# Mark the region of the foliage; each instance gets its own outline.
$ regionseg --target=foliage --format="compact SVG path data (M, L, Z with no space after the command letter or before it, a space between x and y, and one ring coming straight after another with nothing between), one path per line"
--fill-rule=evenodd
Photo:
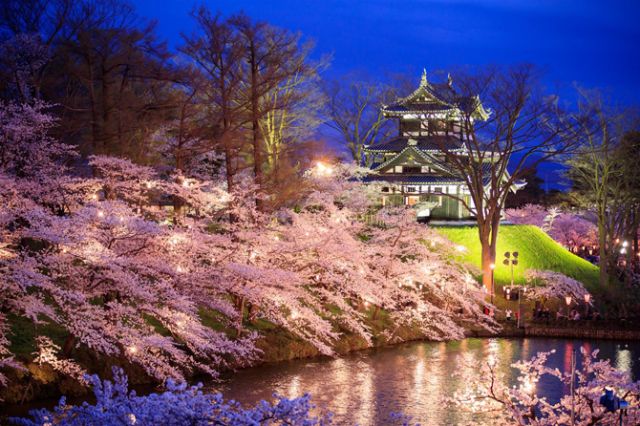
M590 294L584 287L583 284L561 273L550 271L529 270L525 273L528 283L533 286L527 290L526 297L532 299L541 299L545 300L552 299L563 299L570 296L574 301L580 301L585 300L585 296Z
M499 241L497 250L498 256L496 260L495 277L496 283L505 285L511 281L511 269L502 264L503 253L507 251L519 251L519 264L514 269L514 276L516 283L525 283L525 272L530 269L547 270L559 272L581 282L592 292L598 285L598 272L597 267L565 250L537 227L529 225L509 225L500 227ZM465 247L464 252L458 254L462 260L469 262L475 265L480 265L480 247L476 237L478 228L472 227L442 227L437 230L455 243Z
M568 159L567 164L569 168L567 172L573 187L572 196L581 206L594 212L597 219L600 275L600 282L603 287L614 281L620 250L619 241L637 239L640 228L640 173L637 166L637 159L640 152L640 133L636 131L637 125L637 114L616 110L607 106L598 93L581 91L582 101L579 106L591 115L591 124L580 129L578 136L583 146L578 154ZM627 260L626 282L630 285L631 277L629 267L632 262L637 264L636 256L632 256L631 250L626 250Z
M586 219L585 215L575 212L553 210L553 220L551 210L536 204L529 204L517 209L507 209L504 214L508 220L516 224L534 225L543 228L545 224L550 225L544 231L548 233L554 240L566 248L584 247L593 247L598 245L598 235L596 225L591 221Z
M581 366L576 369L574 385L575 390L574 397L568 392L571 387L572 376L570 371L563 372L546 366L547 359L555 352L542 352L528 361L519 361L511 366L519 371L516 387L509 387L506 375L498 370L494 362L481 362L464 355L460 361L465 367L460 371L473 372L473 377L464 376L468 388L452 397L448 402L458 405L462 409L466 409L476 412L491 413L493 425L548 425L571 424L572 408L574 412L575 425L617 424L620 412L607 412L599 400L607 387L614 389L617 395L629 402L629 408L624 415L624 424L637 424L640 420L640 413L637 408L640 404L640 382L633 382L628 375L615 369L608 360L597 359L598 350L590 353L581 348ZM537 383L548 376L561 382L565 391L556 404L537 394Z
M310 412L314 408L308 394L291 400L276 395L278 401L272 404L266 401L259 402L254 408L244 409L235 401L225 401L221 394L207 394L203 392L201 384L189 387L184 383L178 383L168 379L165 392L139 396L133 391L129 391L127 379L122 370L114 369L113 374L114 378L113 382L107 380L101 381L97 375L85 377L91 383L96 400L95 404L84 403L78 406L69 406L63 397L53 411L42 409L31 412L32 419L12 419L16 424L24 426L49 425L53 424L62 426L109 425L208 425L234 426L247 425L289 425L310 426L331 424L331 414L323 414L314 418Z
M393 332L400 326L411 326L433 340L461 338L467 323L495 331L499 326L482 312L485 295L464 268L448 260L449 244L434 231L417 224L410 209L379 212L379 226L369 226L360 219L371 210L370 189L364 190L358 181L359 169L348 166L324 166L323 173L309 172L303 178L308 189L296 209L281 209L271 214L258 211L256 200L264 195L248 176L238 180L235 191L228 193L219 182L203 181L179 172L165 173L110 156L91 156L88 161L94 177L87 177L64 165L75 153L40 131L53 123L41 104L29 107L2 106L0 129L6 159L0 170L0 229L1 311L36 324L37 360L77 379L85 366L74 363L77 349L139 365L149 376L162 380L202 372L215 376L220 368L251 364L259 355L255 342L259 335L247 326L265 320L314 346L319 352L331 355L342 333L353 333L372 345L371 323L367 317L370 306L374 317L383 309L393 325L383 337L393 342L401 339ZM6 318L0 317L0 352L7 363L12 360ZM55 324L66 331L66 341L55 343L42 335L45 324ZM203 312L217 319L215 328L204 323ZM20 156L12 154L14 146L24 151ZM422 244L417 235L436 245ZM38 160L21 164L23 158Z

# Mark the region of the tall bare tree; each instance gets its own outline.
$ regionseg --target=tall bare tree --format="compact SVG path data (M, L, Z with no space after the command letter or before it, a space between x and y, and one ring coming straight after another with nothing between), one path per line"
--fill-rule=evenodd
M155 26L140 19L126 0L28 0L16 2L8 0L0 10L3 16L3 31L24 39L24 32L35 33L39 42L47 51L50 59L44 64L28 64L22 69L30 69L30 86L34 88L33 95L57 105L61 124L56 130L65 133L57 135L72 143L79 144L83 153L107 153L128 157L139 162L148 162L146 145L150 137L175 111L171 101L175 77L170 52L155 34ZM15 55L20 62L29 62L28 55Z
M194 35L188 36L184 35L184 44L180 50L193 60L201 75L202 88L198 96L208 117L209 136L212 143L210 149L224 152L226 182L229 192L235 188L235 176L244 165L244 159L241 153L244 143L242 126L244 122L245 105L241 98L242 83L244 78L243 57L239 36L230 23L218 14L214 15L206 7L201 7L192 14L198 24L198 30Z
M461 197L460 201L475 215L482 252L483 285L491 291L491 266L496 260L496 250L502 213L506 198L518 185L521 178L529 169L574 149L578 143L574 126L583 120L579 116L563 114L557 104L557 98L541 93L537 80L536 70L530 65L519 65L508 69L490 68L474 74L459 74L455 79L462 124L465 136L461 141L462 151L443 143L439 147L444 155L442 161L466 183L472 203ZM488 109L480 112L480 98Z
M580 105L581 109L591 117L590 125L582 128L578 135L582 142L581 150L567 161L569 168L567 174L573 185L572 197L580 206L594 211L597 221L599 241L599 253L600 283L603 287L611 284L612 277L617 269L617 262L621 254L627 253L627 266L631 265L633 261L632 253L637 252L637 243L633 246L623 247L620 242L625 241L634 243L637 239L640 210L640 173L637 166L637 160L640 153L640 143L636 132L627 133L628 129L639 123L630 121L629 111L617 111L607 106L598 93L581 90L582 101Z
M326 114L328 118L326 124L340 135L342 141L348 149L352 158L358 165L362 165L364 160L363 153L364 146L373 144L381 138L388 136L391 127L385 127L387 123L382 115L381 108L384 102L392 97L394 92L391 88L357 73L353 73L340 80L326 82L324 88L327 98Z

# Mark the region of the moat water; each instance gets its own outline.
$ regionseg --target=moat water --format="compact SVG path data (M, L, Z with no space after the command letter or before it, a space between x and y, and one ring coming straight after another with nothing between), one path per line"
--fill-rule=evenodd
M411 416L413 424L430 425L492 425L491 416L476 415L444 404L443 400L466 387L470 378L477 373L458 360L463 353L482 361L492 361L512 386L517 383L517 371L510 366L514 361L531 359L538 352L556 350L549 358L548 366L569 372L573 350L577 353L578 367L581 359L580 347L590 351L599 350L599 357L609 359L616 368L629 373L634 380L640 380L640 341L623 341L537 338L512 339L506 338L472 339L453 342L418 342L357 352L338 358L319 358L266 364L226 375L221 383L205 384L208 391L222 392L226 399L233 399L248 407L262 400L274 400L274 394L292 398L307 393L311 394L313 403L321 410L334 412L334 423L338 425L388 425L391 413L400 413ZM536 384L538 393L553 402L568 391L554 378L544 377ZM0 424L4 424L5 416L25 416L29 409L44 407L51 408L57 401L50 400L0 409ZM142 394L154 390L146 388L137 390ZM82 401L72 397L68 402L76 404Z
M236 372L222 384L212 387L226 396L248 406L262 399L272 400L274 393L287 397L295 397L308 392L319 409L333 412L336 424L387 425L391 414L400 412L412 416L412 422L424 425L492 424L490 417L474 415L459 409L454 409L442 403L443 399L466 386L468 377L472 377L475 371L465 371L458 358L465 352L477 359L495 361L498 369L509 377L510 385L516 384L517 371L510 366L515 361L529 359L540 351L556 351L549 359L549 366L565 371L570 371L571 355L575 349L579 364L581 346L590 351L600 349L599 357L609 359L616 368L630 373L636 381L640 376L640 342L572 340L568 339L529 338L522 339L492 338L488 339L466 339L462 341L445 343L421 342L359 352L335 359L298 360L265 365ZM537 384L539 393L554 402L566 391L561 383L550 377L545 377Z

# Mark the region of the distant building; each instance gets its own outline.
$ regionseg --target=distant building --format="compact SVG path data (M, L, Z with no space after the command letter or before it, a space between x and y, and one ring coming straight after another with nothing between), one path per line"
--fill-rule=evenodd
M474 217L473 212L466 208L463 201L473 209L474 205L464 180L447 166L447 160L441 149L465 155L465 126L461 123L467 115L475 121L486 120L490 113L484 109L478 97L461 97L455 92L450 76L447 82L435 84L428 82L425 70L418 88L408 96L382 108L384 117L398 119L398 135L390 140L364 147L366 165L376 173L369 176L366 181L382 182L381 202L383 206L407 205L416 207L419 219L464 219Z

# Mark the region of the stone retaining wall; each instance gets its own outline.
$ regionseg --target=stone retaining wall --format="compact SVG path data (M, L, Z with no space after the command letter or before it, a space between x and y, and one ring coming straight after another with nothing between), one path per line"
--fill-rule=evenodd
M630 330L607 328L608 329L581 327L568 328L546 327L537 326L529 326L524 329L524 335L530 337L551 337L574 338L597 339L628 340L640 340L640 330Z

